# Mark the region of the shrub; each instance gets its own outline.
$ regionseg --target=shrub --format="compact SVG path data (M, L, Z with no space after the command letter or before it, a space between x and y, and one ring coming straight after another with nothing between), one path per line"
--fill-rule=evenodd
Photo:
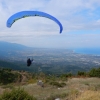
M11 72L12 71L5 69L7 70L1 69L0 72L0 83L5 84L11 83L15 81L18 77L19 74L15 73L15 74Z
M97 68L92 68L89 72L89 76L92 77L99 77L100 79L100 68L95 69Z
M63 87L67 84L65 83L61 83L53 81L49 83L51 84L50 85L56 86L57 87Z
M26 92L22 89L18 88L19 89L14 89L10 92L5 91L5 92L1 95L0 100L38 100L32 96L31 96Z
M82 76L86 76L86 72L82 71L78 71L77 74L77 75Z

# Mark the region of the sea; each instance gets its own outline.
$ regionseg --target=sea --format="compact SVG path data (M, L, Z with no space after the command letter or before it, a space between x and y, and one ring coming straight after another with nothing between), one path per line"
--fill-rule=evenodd
M96 55L100 55L100 48L75 48L73 49L75 53L87 54Z

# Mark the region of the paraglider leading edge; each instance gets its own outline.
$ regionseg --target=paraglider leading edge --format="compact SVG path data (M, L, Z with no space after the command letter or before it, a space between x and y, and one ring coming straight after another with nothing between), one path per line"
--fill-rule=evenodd
M11 28L9 27L11 27L13 23L22 18L33 16L37 16L44 17L48 18L52 20L58 24L60 28L60 33L62 33L63 27L59 20L49 14L45 13L46 12L34 11L22 11L17 13L16 13L10 17L7 21L7 27Z

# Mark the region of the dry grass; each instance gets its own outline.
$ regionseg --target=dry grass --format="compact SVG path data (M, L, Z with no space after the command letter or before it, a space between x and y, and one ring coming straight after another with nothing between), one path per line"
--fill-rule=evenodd
M67 87L65 88L57 88L49 85L44 87L45 88L43 88L36 84L30 84L26 86L21 87L25 89L24 90L28 92L30 94L35 96L33 97L39 98L47 98L53 95L57 95L67 93L68 92ZM43 99L43 100L44 100L45 99Z
M2 94L3 93L5 89L4 89L0 87L0 94Z
M73 100L79 96L81 96L79 95L85 91L89 90L94 91L96 91L96 88L99 87L100 82L99 78L71 78L73 79L69 79L66 83L67 85L63 88L58 89L58 88L48 85L43 88L39 86L36 84L32 84L26 85L21 88L23 88L30 94L35 96L37 98L47 98L51 96L55 96L57 95L61 97L64 93L66 96L64 97L69 99L67 100ZM64 100L64 99L65 98L61 99Z
M88 90L84 92L76 99L74 100L100 100L100 91L92 91Z
M25 92L26 91L31 95L32 95L38 99L36 100L55 100L53 99L58 97L62 99L60 100L91 100L89 99L94 100L100 100L100 79L98 78L71 78L73 79L68 79L68 81L66 81L66 86L62 88L58 88L50 85L48 84L46 84L44 88L42 87L41 87L32 81L33 84L29 84L21 86L19 87L24 88ZM4 89L0 88L0 93L1 95ZM29 83L31 83L30 81ZM17 85L16 87L18 87Z

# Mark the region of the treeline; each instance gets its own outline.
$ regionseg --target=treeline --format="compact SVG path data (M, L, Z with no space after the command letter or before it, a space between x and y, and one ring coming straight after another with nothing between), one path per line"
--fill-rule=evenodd
M87 74L91 77L99 77L100 79L100 68L92 68Z
M91 70L87 72L83 71L78 71L75 75L72 73L63 74L60 76L73 77L96 77L100 78L100 68L92 68Z
M39 73L33 73L29 74L32 75L33 80L34 78L38 79L38 77L42 77L43 78L47 81L49 80L47 79L52 80L53 78L53 80L57 78L57 77L62 80L65 80L70 77L99 77L100 79L100 68L92 68L91 70L87 72L83 71L79 71L75 74L71 73L66 73L59 75L55 74L57 75L52 74L48 74L41 72L43 73L39 75ZM7 84L15 82L22 79L21 71L20 73L17 71L13 71L15 70L4 68L0 68L0 84Z

